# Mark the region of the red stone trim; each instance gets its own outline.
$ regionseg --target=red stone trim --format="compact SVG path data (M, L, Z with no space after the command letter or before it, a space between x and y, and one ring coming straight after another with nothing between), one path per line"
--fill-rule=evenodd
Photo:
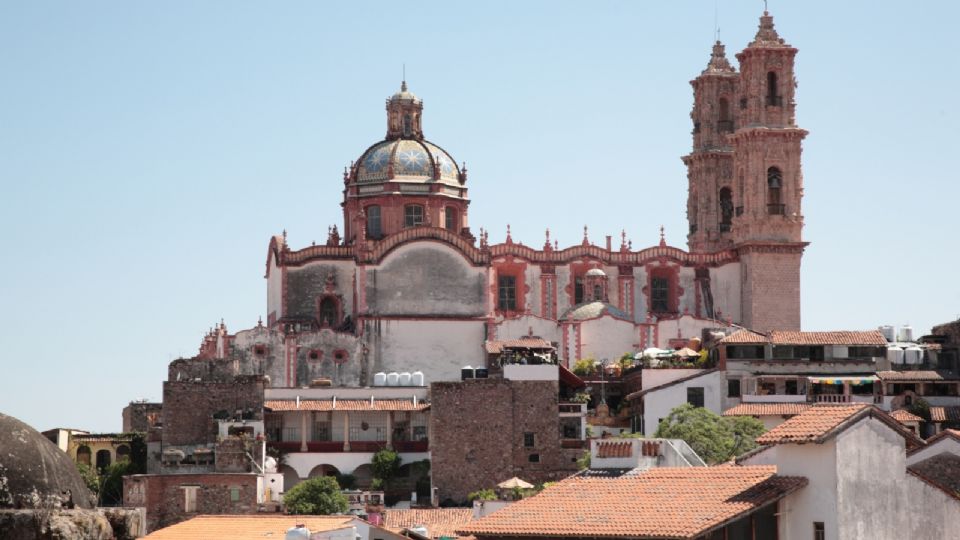
M491 287L494 303L494 312L498 315L508 318L516 317L526 312L526 298L531 288L526 283L526 272L528 265L526 261L516 260L510 255L501 259L497 259L493 261L492 265L494 272L494 278ZM500 309L498 305L499 297L499 276L507 277L511 276L515 278L516 311L505 311Z
M555 274L551 273L541 273L540 278L541 285L540 288L540 307L542 317L552 320L558 320L557 307L557 279ZM549 290L552 300L548 301L547 294Z

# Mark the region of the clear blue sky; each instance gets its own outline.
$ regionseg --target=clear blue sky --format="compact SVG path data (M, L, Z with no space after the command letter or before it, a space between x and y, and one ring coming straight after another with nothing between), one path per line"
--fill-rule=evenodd
M3 373L0 377L0 409L42 429L61 425L109 432L120 428L121 409L131 398L159 399L168 361L195 353L204 332L223 317L231 331L250 327L265 310L264 264L269 236L287 228L293 247L324 240L328 225L341 222L342 168L385 132L384 99L398 88L404 62L410 87L425 100L424 132L470 167L471 226L489 228L491 241L502 241L508 222L517 241L541 246L546 226L563 246L580 241L585 223L595 244L625 228L635 247L654 244L663 223L669 243L684 247L686 179L680 156L690 150L691 80L706 64L714 34L714 0L662 2L128 2L6 2L0 6L0 169L6 247L0 277ZM804 329L858 329L909 322L921 332L960 313L957 225L958 58L956 2L881 2L773 1L770 7L781 35L797 48L798 123L811 132L804 146L806 239L811 242L802 265ZM731 57L754 37L762 1L719 1L720 35Z

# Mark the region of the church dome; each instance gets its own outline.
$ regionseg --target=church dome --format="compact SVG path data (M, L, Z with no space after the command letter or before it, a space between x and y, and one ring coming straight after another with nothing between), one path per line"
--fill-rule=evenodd
M86 509L93 508L93 496L82 479L74 463L67 454L33 428L13 417L0 413L0 508L28 508L47 507L51 504L69 506L71 499L75 506Z
M600 317L604 315L609 315L620 319L631 320L630 315L610 304L599 301L595 301L575 306L568 310L561 318L561 320L570 321L579 321L596 318Z
M390 180L413 182L431 182L436 181L460 185L460 170L452 156L440 147L428 141L412 139L397 139L383 141L372 146L364 152L358 161L356 176L356 182L361 183L380 182Z

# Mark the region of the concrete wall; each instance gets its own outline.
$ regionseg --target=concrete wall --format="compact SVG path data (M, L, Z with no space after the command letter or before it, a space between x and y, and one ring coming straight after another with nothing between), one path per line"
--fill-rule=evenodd
M482 347L485 335L485 323L481 320L404 319L383 319L367 322L365 332L370 352L370 362L369 373L386 372L423 371L427 382L460 380L460 368L467 365L485 365L486 355Z
M366 299L368 312L384 316L393 315L454 316L483 316L487 313L485 300L487 277L487 269L475 267L456 250L448 246L433 242L415 242L399 248L388 255L378 267L371 267L367 270L366 283Z
M644 435L651 436L656 432L659 420L667 417L672 409L687 402L687 387L704 387L704 407L718 414L722 413L721 404L721 393L724 379L720 371L712 371L701 376L657 390L652 391L644 395Z
M721 412L719 375L716 371L707 375L650 392L644 396L644 412L643 416L644 422L643 431L645 435L652 436L656 431L660 420L666 418L672 409L687 402L687 387L704 387L704 402L705 408L717 413Z

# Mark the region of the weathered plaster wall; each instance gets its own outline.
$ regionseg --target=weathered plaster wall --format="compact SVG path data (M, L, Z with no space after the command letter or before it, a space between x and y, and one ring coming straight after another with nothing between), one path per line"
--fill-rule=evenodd
M647 389L662 385L679 379L707 371L702 369L643 369L641 372L641 389Z
M732 262L719 267L709 269L711 290L714 303L714 308L718 318L725 321L729 319L736 323L741 323L742 319L741 300L741 270L739 262Z
M282 275L283 271L277 265L272 255L269 258L269 270L267 278L267 318L272 314L277 319L281 318L284 314L283 312L282 285ZM264 323L269 322L264 319Z
M666 418L672 409L687 402L687 387L704 387L704 407L713 412L718 414L722 413L721 394L721 388L723 381L722 373L718 371L712 371L701 376L657 390L653 390L644 396L644 434L651 437L656 431L660 419Z
M949 453L960 456L960 442L948 436L928 446L924 447L909 455L906 459L907 466L943 453Z
M456 316L483 316L485 312L486 269L474 267L458 252L452 248L435 242L416 242L399 248L387 256L381 265L367 269L366 284L367 309L370 313L385 316L389 315Z
M286 305L283 316L296 317L318 318L318 299L326 294L325 289L329 277L333 275L337 294L341 300L342 312L344 316L352 313L353 305L353 283L354 263L350 261L330 261L322 263L313 263L300 267L287 267L287 284Z
M579 324L582 332L581 341L581 358L592 357L599 361L607 360L616 362L624 353L629 352L633 353L639 340L639 335L634 323L606 316L595 319L586 320Z
M519 316L519 317L501 320L497 325L496 330L496 339L501 340L505 340L518 339L527 336L532 329L533 336L538 336L547 341L560 343L561 339L561 332L560 327L556 321L532 315Z
M403 372L422 371L428 383L434 381L452 381L460 379L460 368L466 365L484 365L485 353L482 347L485 333L484 320L402 319L380 319L366 322L365 334L370 352L370 364L369 373L398 371Z

